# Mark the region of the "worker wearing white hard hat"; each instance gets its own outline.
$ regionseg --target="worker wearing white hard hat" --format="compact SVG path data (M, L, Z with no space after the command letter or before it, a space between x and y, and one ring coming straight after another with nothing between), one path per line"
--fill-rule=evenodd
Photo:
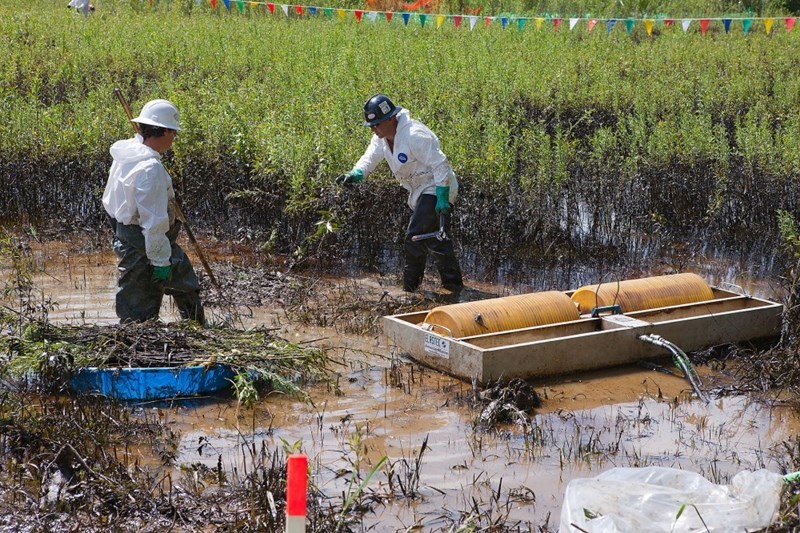
M147 102L137 117L131 120L139 125L139 133L134 138L118 141L110 149L113 160L103 198L103 204L114 230L113 247L118 258L120 275L116 297L116 313L122 322L141 321L157 318L164 294L172 296L182 318L205 322L198 279L190 261L176 241L182 223L176 219L175 196L171 178L162 164L161 158L171 147L180 129L178 109L168 100L159 99Z

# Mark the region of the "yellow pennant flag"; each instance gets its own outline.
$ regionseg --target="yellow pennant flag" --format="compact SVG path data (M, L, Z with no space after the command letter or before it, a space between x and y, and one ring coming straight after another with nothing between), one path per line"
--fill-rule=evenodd
M652 34L654 21L651 19L645 19L644 23L648 36L651 36Z
M344 20L346 16L346 14L345 10L341 9L337 9L337 14L340 20Z
M770 18L766 18L764 22L765 26L766 34L770 34L774 23L774 19Z
M544 21L544 18L535 18L534 21L535 26L536 30L542 29L541 28L541 27Z
M436 19L436 27L437 29L440 28L445 20L446 17L443 15L438 15Z

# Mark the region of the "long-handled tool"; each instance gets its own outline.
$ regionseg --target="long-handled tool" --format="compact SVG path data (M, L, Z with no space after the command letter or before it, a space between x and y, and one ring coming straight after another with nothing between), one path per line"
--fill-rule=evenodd
M434 232L423 234L416 235L412 236L411 240L415 242L432 238L436 238L437 240L442 241L449 239L445 232L445 218L444 214L440 214L439 223L440 221L440 226L439 230Z
M193 247L199 258L204 269L208 275L211 282L216 289L221 289L195 237L178 203L176 197L175 204L177 218L182 222L188 237ZM133 121L133 116L128 104L119 88L114 88L115 95L122 106L135 132L139 134L139 128L137 123Z

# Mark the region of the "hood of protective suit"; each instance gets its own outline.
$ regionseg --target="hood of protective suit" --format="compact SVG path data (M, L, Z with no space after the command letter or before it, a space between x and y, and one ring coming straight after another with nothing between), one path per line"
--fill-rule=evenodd
M137 134L134 138L117 141L111 147L109 151L114 161L121 165L127 165L154 158L161 159L160 154L155 150L143 144L143 138Z

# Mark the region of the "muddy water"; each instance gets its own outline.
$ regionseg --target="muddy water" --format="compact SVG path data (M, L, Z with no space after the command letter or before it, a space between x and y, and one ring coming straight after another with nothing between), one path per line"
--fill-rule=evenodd
M660 465L698 471L714 482L725 483L738 471L765 467L777 471L773 448L799 431L797 418L778 408L771 409L736 396L716 399L708 405L692 400L688 382L676 376L637 367L626 367L534 383L543 401L528 432L510 424L488 433L474 430L473 422L478 413L469 406L472 385L401 359L380 333L363 337L342 334L331 328L312 328L290 323L281 309L259 308L243 319L244 325L266 324L278 328L279 336L330 349L338 376L338 391L328 386L311 386L312 406L277 394L264 398L252 409L244 409L228 398L209 399L158 408L181 436L178 464L202 463L213 468L220 459L229 472L246 472L251 445L288 449L295 445L310 456L314 483L330 498L340 498L351 490L352 471L359 469L364 476L385 455L395 474L392 486L384 468L371 479L368 490L397 496L367 515L364 525L382 531L405 530L415 525L424 530L444 530L468 516L478 501L480 512L511 525L520 520L523 529L546 525L555 530L566 483L577 477L593 476L615 466ZM63 243L44 246L37 256L47 271L35 280L44 293L59 304L51 319L105 323L115 323L113 303L116 275L112 253L74 253ZM396 479L414 486L415 461L426 438L428 447L422 455L417 498L404 498ZM770 284L737 279L724 273L719 276L746 287L746 291L770 298ZM176 311L165 301L162 319L177 320ZM507 289L483 285L484 292L502 293ZM714 378L709 368L698 369L705 380ZM372 278L359 281L366 287L379 285Z

